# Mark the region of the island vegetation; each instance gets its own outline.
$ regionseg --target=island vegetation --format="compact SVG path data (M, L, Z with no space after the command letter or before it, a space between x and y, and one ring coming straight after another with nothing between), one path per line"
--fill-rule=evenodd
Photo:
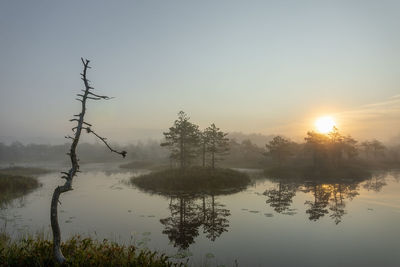
M359 145L357 140L348 135L342 135L335 126L331 131L325 134L312 131L308 132L304 143L297 143L281 136L275 136L270 142L266 144L266 150L265 155L268 159L270 163L265 169L265 174L269 177L273 177L297 179L317 179L321 180L338 179L368 179L371 175L372 171L384 168L395 168L400 166L397 153L391 157L384 153L386 149L382 143L376 140L363 142Z
M220 194L236 192L246 188L250 182L250 178L244 173L236 171L231 169L202 167L198 166L193 166L183 171L179 169L168 169L160 171L157 171L131 179L131 183L146 191L164 194L184 193L191 194Z
M161 143L161 147L167 147L170 151L170 168L168 169L157 171L138 177L133 177L130 182L144 190L165 194L182 193L202 194L211 193L216 194L236 191L244 189L250 182L249 177L244 173L231 169L217 168L217 164L229 150L229 140L226 133L222 131L213 123L201 132L199 126L192 123L186 113L181 110L178 114L178 118L168 132L164 132L165 142Z
M48 170L37 168L13 167L6 168L0 169L0 207L8 203L14 199L22 196L28 193L37 188L41 185L37 179L37 175L43 174L49 172Z

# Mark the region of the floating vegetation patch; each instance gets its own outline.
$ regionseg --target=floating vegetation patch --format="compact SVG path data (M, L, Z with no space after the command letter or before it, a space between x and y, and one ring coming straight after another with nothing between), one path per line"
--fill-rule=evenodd
M208 253L204 256L208 259L215 258L215 255L212 253Z
M252 213L256 214L260 212L261 211L253 210L249 210L250 213Z
M282 212L281 214L293 216L294 215L298 213L292 211L288 211L286 212Z
M169 257L176 259L183 259L193 256L193 254L188 250L179 250L177 253Z

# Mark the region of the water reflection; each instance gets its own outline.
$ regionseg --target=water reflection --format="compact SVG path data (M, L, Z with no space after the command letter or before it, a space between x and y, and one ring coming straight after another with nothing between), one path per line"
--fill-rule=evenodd
M265 191L264 193L268 198L266 202L268 204L278 213L280 213L292 215L291 213L283 213L288 210L289 210L291 204L293 200L293 197L296 195L297 185L292 183L286 183L283 181L279 181L277 184L277 188L273 188Z
M387 184L385 180L386 175L382 173L383 174L378 174L373 177L367 181L364 185L364 188L370 191L371 190L377 192L381 191L382 188Z
M160 221L164 226L163 234L166 234L175 247L179 247L181 249L187 249L191 244L195 242L195 238L199 235L199 229L202 227L204 235L210 240L215 241L224 232L228 232L229 222L228 218L230 215L230 210L226 209L224 204L217 201L215 195L205 195L200 197L196 197L182 194L177 196L171 196L169 206L170 216L166 218L160 219Z
M372 191L379 192L387 184L385 180L387 173L375 174L372 178L365 180L331 180L327 183L315 181L288 181L285 179L274 178L272 187L265 190L264 194L267 198L266 203L278 213L288 215L294 215L295 213L291 207L293 200L297 192L307 193L312 195L312 199L304 202L306 209L305 211L310 221L317 221L328 215L333 220L336 225L343 221L343 216L347 214L346 207L347 202L352 200L359 195L360 188L362 183L362 188Z

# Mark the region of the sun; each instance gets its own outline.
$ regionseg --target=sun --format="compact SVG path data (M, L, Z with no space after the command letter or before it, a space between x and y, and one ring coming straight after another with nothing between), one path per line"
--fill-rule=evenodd
M332 131L336 125L336 124L333 118L329 116L324 116L319 118L315 121L316 130L317 129L320 133L326 134Z

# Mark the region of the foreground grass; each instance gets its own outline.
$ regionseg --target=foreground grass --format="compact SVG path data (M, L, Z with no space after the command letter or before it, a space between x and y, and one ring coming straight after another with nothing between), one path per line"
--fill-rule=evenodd
M179 169L171 169L159 171L137 177L131 178L131 183L144 190L159 193L169 194L182 193L190 193L211 194L228 193L244 189L250 182L248 175L231 169L223 169L219 168L215 169L199 167L192 167L183 171Z
M105 240L101 242L88 238L82 238L79 236L75 236L70 239L62 243L62 250L64 255L67 259L67 264L65 266L160 266L185 266L182 264L172 263L166 255L146 250L139 250L132 246L126 246ZM11 241L0 236L0 266L60 266L53 260L52 249L52 242L41 238L26 238L19 241Z

